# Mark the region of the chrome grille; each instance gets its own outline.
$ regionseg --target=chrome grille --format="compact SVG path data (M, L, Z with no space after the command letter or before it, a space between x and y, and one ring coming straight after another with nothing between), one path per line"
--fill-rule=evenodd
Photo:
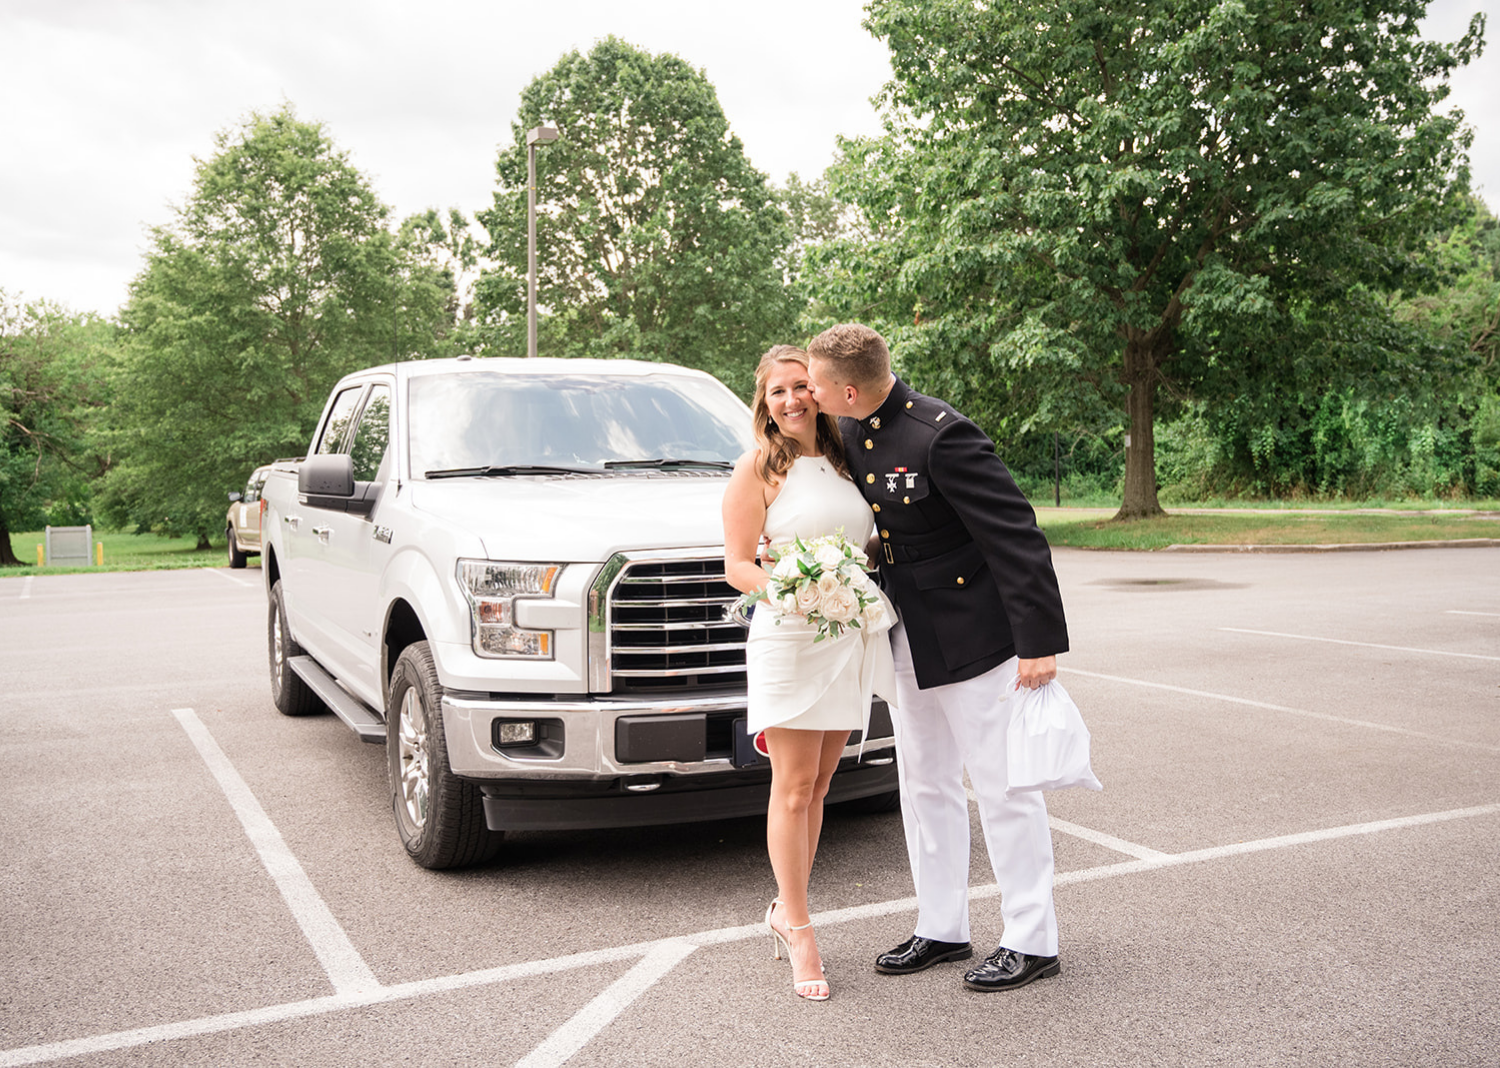
M613 584L609 600L610 672L615 690L632 690L745 685L745 628L728 618L728 610L738 594L724 578L722 556L708 559L666 559L630 561Z

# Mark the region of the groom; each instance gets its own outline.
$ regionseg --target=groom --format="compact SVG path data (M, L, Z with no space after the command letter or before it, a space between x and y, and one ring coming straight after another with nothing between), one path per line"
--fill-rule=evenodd
M904 827L919 907L914 937L876 959L876 970L901 975L972 956L968 911L969 812L962 774L968 769L1001 899L1004 936L999 948L964 977L966 987L980 991L1007 990L1059 973L1058 934L1053 902L1053 852L1042 795L1029 791L1007 800L1006 720L1001 686L1013 676L1030 689L1056 678L1056 655L1069 648L1063 608L1047 542L1032 511L983 431L944 403L917 393L891 373L888 348L878 332L857 324L841 324L822 333L808 345L811 385L821 411L839 416L850 470L876 515L881 584L896 604L902 622L891 630L898 704L894 717Z

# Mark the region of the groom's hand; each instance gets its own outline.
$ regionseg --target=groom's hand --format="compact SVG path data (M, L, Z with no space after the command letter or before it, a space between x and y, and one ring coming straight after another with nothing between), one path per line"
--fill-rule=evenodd
M1057 673L1055 655L1034 659L1019 659L1017 682L1018 686L1030 689L1036 689L1054 680Z

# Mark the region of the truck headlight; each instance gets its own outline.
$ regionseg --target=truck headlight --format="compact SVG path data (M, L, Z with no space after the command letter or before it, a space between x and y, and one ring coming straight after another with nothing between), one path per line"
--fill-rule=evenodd
M457 578L470 607L472 643L476 655L489 658L553 659L554 631L523 629L515 625L515 603L520 598L553 597L563 565L460 559L457 564Z

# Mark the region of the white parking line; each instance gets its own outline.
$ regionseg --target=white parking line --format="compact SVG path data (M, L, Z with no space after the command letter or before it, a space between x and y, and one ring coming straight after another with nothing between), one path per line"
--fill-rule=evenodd
M248 786L191 708L172 711L216 779L317 957L338 994L355 993L379 987L378 980L352 944Z
M1431 734L1396 726L1285 706L1161 683L1066 667L1060 670L1067 673L1143 687L1158 689L1219 701L1253 707L1423 739L1440 744L1476 749L1488 752L1500 752L1500 746L1457 739L1446 736Z
M1477 654L1397 646L1382 644L1284 633L1231 627L1219 627L1221 631L1328 643L1431 655L1466 658L1500 662L1500 656L1492 656Z
M1053 830L1073 836L1121 853L1141 859L1155 860L1168 856L1168 854L1098 831L1093 830L1050 815L1048 816L1049 825ZM971 803L977 804L977 796L971 786L965 785L965 793Z
M257 584L227 574L222 570L215 568L205 568L200 570L209 572L239 586L246 587L252 587Z
M1145 860L1156 860L1168 857L1165 853L1063 820L1049 815L1049 824L1053 829L1091 842L1109 849Z
M517 1062L516 1068L557 1068L612 1022L637 998L662 978L699 946L683 941L669 941L657 945L634 967L590 1002L531 1053Z
M1454 614L1500 618L1500 613L1495 612L1456 610L1447 610L1447 614Z
M26 576L23 581L21 591L18 599L29 599L31 595L32 584L35 576Z
M0 1068L5 1068L128 1048L171 1039L180 1039L420 997L429 994L494 984L629 959L641 959L661 950L652 967L664 975L693 948L763 937L766 929L757 923L517 964L157 1026L0 1051ZM1162 856L1157 859L1139 859L1057 874L1055 885L1061 887L1211 860L1441 822L1500 814L1500 803L1298 833ZM911 897L818 913L811 918L820 926L870 919L916 910L916 898ZM971 901L999 896L998 886L987 884L970 888ZM630 975L645 976L650 969L634 969L614 985L628 991Z

